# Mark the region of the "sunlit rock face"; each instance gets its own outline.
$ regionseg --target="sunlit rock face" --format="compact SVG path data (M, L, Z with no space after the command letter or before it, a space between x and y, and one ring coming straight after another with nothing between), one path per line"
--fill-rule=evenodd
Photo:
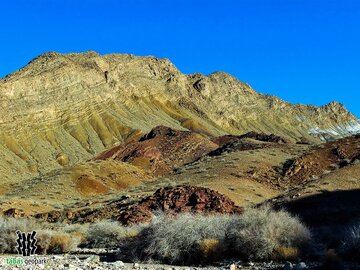
M0 176L2 180L9 183L21 179L25 179L57 169L90 159L107 149L140 137L156 126L161 125L180 130L193 130L208 137L229 134L243 134L250 131L279 135L291 141L303 139L314 142L336 138L359 132L360 128L359 120L338 103L334 102L321 107L291 104L276 97L258 93L247 84L224 72L216 72L207 76L198 73L187 75L183 74L167 59L160 59L153 57L140 57L124 54L111 54L102 56L95 52L89 52L78 54L62 54L51 52L37 57L26 66L0 80Z

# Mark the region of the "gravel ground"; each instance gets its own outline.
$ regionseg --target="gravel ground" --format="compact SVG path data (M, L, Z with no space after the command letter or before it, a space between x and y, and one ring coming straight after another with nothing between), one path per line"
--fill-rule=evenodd
M67 269L76 270L85 270L89 269L94 270L130 269L135 270L210 270L214 269L229 270L244 269L263 270L284 269L284 264L270 263L257 263L259 264L235 262L237 263L224 263L218 266L204 266L198 267L178 266L159 264L125 263L121 261L109 262L101 261L99 255L66 255L62 256L58 255L22 257L7 255L9 256L0 256L0 269L40 269L63 270Z
M217 266L178 266L161 264L143 263L131 262L133 263L125 263L121 261L108 262L102 261L100 256L96 255L56 255L38 256L22 257L14 255L6 255L0 256L0 270L17 269L25 269L32 270L37 269L60 270L109 270L118 269L125 270L129 269L134 270L246 270L291 270L318 269L319 263L304 263L292 264L287 262L285 263L275 263L271 262L267 263L244 263L239 261L235 262L226 262L222 263ZM355 265L347 264L342 270L360 270L360 265Z

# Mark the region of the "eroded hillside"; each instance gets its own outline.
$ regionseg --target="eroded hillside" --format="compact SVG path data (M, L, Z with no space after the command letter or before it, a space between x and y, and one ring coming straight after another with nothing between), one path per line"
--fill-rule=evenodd
M182 130L190 129L206 136L217 136L227 134L241 134L251 131L273 133L293 141L316 141L349 135L359 130L359 121L340 104L334 102L322 107L290 104L275 97L258 93L248 85L223 72L216 72L207 76L197 73L189 75L182 74L169 60L120 54L99 55L93 51L79 54L46 53L34 59L24 68L0 80L0 103L2 109L0 115L0 177L5 184L40 176L50 171L90 159L108 148L139 138L155 126L162 125Z

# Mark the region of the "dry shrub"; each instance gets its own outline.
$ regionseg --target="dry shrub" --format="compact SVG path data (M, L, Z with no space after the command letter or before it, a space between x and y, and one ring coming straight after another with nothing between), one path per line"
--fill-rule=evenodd
M132 255L134 259L153 260L153 259L168 263L172 263L187 264L196 263L204 259L201 248L206 243L201 243L206 239L214 239L220 242L225 236L225 227L231 217L226 215L208 216L204 216L188 214L182 214L173 218L160 214L153 218L152 223L142 229L134 241L132 241L130 246L123 246L124 250L132 249ZM207 244L211 244L208 240Z
M36 229L36 224L32 221L27 219L21 218L6 218L0 217L0 253L17 253L16 248L17 244L16 241L17 238L16 231L19 230L23 232L30 232Z
M79 239L79 246L82 242L83 243L87 240L86 235L81 232L77 231L75 232L73 232L72 235L73 236Z
M82 243L86 242L89 228L89 224L66 224L61 228L57 230L59 230L72 235L80 239L80 243Z
M277 211L272 210L269 206L265 206L260 208L252 208L245 211L238 219L234 219L229 225L227 229L227 249L237 256L244 259L261 260L271 259L273 252L281 247L299 248L310 240L310 232L301 222L298 218L292 216L287 212L283 210Z
M208 216L185 214L181 214L173 218L163 215L155 216L151 224L144 228L129 246L123 246L124 250L132 249L134 258L145 260L158 260L167 263L176 263L181 264L198 263L206 260L218 258L235 257L248 260L262 260L271 259L276 252L278 257L294 258L298 257L300 248L310 239L309 230L295 217L284 211L275 211L267 207L256 209L248 209L241 215L220 215ZM209 255L216 253L216 256Z
M18 230L26 233L27 232L36 231L35 237L37 241L37 253L65 253L71 251L79 245L82 235L86 229L86 226L82 225L51 224L22 218L0 218L0 253L17 253L16 247L17 245L16 241L17 239L16 231Z
M63 253L67 253L77 248L81 241L80 237L78 237L76 233L71 234L63 232L54 231L48 230L42 230L37 233L37 240L38 252L42 254L46 254L50 253L55 254Z
M280 246L274 250L271 256L271 257L273 260L282 261L296 261L298 258L299 260L299 249L295 247L290 247Z
M221 253L220 248L220 243L218 239L203 239L198 243L199 247L200 255L205 259L209 259L213 260L219 257L220 253Z
M54 233L50 243L48 252L53 253L67 253L71 251L76 248L79 244L81 239L74 234L72 235L63 233L59 232L61 233Z
M290 259L298 256L298 251L304 243L310 239L310 233L298 219L283 211L275 211L267 207L256 209L248 209L241 215L203 215L181 214L175 217L169 217L163 214L156 215L150 224L125 227L116 222L107 220L89 224L75 225L36 223L25 219L0 219L0 252L16 252L16 229L24 232L37 231L37 239L38 253L65 253L74 249L80 244L85 247L100 247L113 248L120 247L122 256L127 256L126 259L158 260L167 263L190 264L213 260L224 259L230 256L246 259L264 260L273 258Z
M134 226L126 227L122 226L120 223L113 221L107 220L103 220L90 225L88 230L87 235L85 242L85 247L98 248L114 248L119 246L119 242L125 239L133 237L137 235L140 227L135 225Z

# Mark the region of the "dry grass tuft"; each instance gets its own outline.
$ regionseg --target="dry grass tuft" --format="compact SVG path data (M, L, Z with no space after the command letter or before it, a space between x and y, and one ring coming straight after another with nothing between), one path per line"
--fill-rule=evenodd
M77 248L80 243L81 239L77 234L70 234L62 232L55 231L49 230L42 230L37 233L37 237L38 241L37 243L38 247L38 252L45 254L51 253L52 254L56 254L67 253Z
M299 249L295 247L288 247L282 246L275 249L272 254L271 257L273 260L282 261L295 261L299 259Z
M220 241L217 239L204 239L199 242L199 248L200 254L204 259L213 260L219 258L220 252L221 254L220 247Z

